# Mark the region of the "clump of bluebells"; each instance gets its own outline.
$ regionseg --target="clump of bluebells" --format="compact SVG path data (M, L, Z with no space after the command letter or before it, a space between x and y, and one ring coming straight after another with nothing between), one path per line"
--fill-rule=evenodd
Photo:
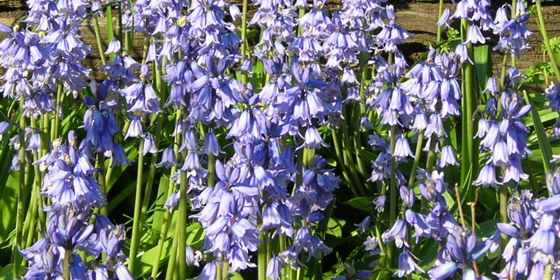
M326 0L253 0L256 11L250 20L246 9L226 0L102 2L30 0L28 15L20 25L0 27L6 38L0 44L0 66L4 69L2 95L13 102L0 123L0 140L12 149L0 153L10 170L19 174L12 180L18 191L13 263L15 279L124 280L139 278L222 279L246 274L255 279L300 279L323 274L337 280L418 276L438 280L460 277L464 279L541 279L545 273L558 277L557 248L560 169L545 175L549 196L522 188L537 172L531 171L532 133L542 122L524 123L535 108L522 93L524 75L514 66L528 46L527 9L523 1L514 0L493 11L490 0L464 0L443 11L437 25L450 28L452 21L461 21L461 41L440 42L413 64L399 48L413 35L403 28L394 5L389 0L342 0L339 10L331 11ZM505 55L501 74L489 77L485 90L479 90L471 72L477 61L474 46L490 44L492 35L498 39L492 49ZM478 191L489 197L498 188L503 219L490 232L476 227L477 209L499 205L485 198L478 202ZM549 109L560 111L560 86L553 84L545 91ZM85 44L80 37L88 20L96 27L97 48ZM133 209L115 209L108 198L122 199L135 186ZM347 222L362 219L339 211L349 205L370 213L350 231ZM85 67L86 56L98 51L102 64L96 68ZM481 164L470 166L465 158L477 153ZM130 227L115 222L131 212ZM97 30L101 20L107 20L107 35ZM137 37L143 37L142 50L132 49ZM552 137L560 135L560 122L555 122ZM350 254L340 249L348 245L359 247ZM103 76L88 83L92 71ZM331 256L340 262L330 268ZM497 265L500 253L506 265ZM422 255L432 247L433 255Z

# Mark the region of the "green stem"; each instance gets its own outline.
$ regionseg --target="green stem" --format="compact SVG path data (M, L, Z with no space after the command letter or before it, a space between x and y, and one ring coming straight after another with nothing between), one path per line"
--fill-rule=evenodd
M511 17L514 18L516 17L517 4L517 0L512 0L511 11ZM517 65L517 58L515 54L511 54L511 63L512 67L516 67Z
M416 177L416 174L418 167L422 151L423 142L424 138L424 132L423 130L418 132L419 133L418 138L417 145L415 151L415 157L411 171L408 183L408 189L412 189L414 185Z
M437 143L437 137L433 135L430 138L430 147L429 147L427 160L426 167L427 172L430 173L433 171L436 160L436 155L435 151Z
M396 158L393 156L395 151L396 141L397 126L392 126L391 129L390 141L391 155L391 168L390 191L390 224L393 225L396 220L396 203L397 197L396 174Z
M438 25L437 28L437 34L436 45L438 45L441 43L442 31L442 27ZM438 21L441 17L443 13L444 7L443 9L444 4L444 0L439 0L438 19Z
M118 13L119 19L118 17L119 29L119 38L121 45L122 46L124 47L126 51L131 51L126 47L130 44L129 43L123 35L122 15L122 2L118 2Z
M153 63L153 75L156 87L161 97L161 105L163 108L167 93L167 89L166 85L162 79L162 73L165 69L164 65L166 64L167 59L163 58L162 64L161 71L156 62ZM162 185L160 181L157 194L156 207L162 207L166 202L164 194L172 193L168 190L174 190L174 184L169 188L167 183ZM154 212L153 216L152 230L158 232L162 230L163 225L159 222L163 220L163 214L159 211L155 213ZM158 116L158 123L156 127L156 133L155 138L156 146L159 145L162 135L161 130L162 128L163 116ZM153 166L154 168L157 161L157 156L154 155L152 161ZM176 166L172 167L170 177L176 172ZM179 143L178 140L178 134L175 138L175 143ZM174 151L176 155L178 152L178 146ZM154 235L153 242L158 238ZM160 180L165 180L169 182L165 177ZM159 241L158 244L159 247Z
M220 280L224 279L223 275L223 271L222 266L224 265L223 261L222 264L216 263L216 280Z
M55 105L55 110L52 122L51 129L51 140L57 139L60 135L59 136L60 117L60 113L63 100L63 87L61 81L57 82L57 89Z
M396 141L397 126L392 126L391 129L390 141L391 157L391 169L390 188L389 192L390 198L390 210L389 223L391 226L395 224L396 219L397 201L397 197L396 174L396 158L393 156L395 151ZM389 261L387 264L390 265L393 259L394 245L389 245L387 253L387 257Z
M112 6L110 5L108 5L106 9L106 19L107 23L106 30L107 38L108 42L110 42L114 40L114 29L113 25ZM116 59L116 54L111 54L109 55L110 61L114 61L115 57Z
M137 178L136 185L135 202L132 235L130 249L129 260L128 267L130 271L134 271L134 267L136 260L139 243L140 240L141 230L140 216L142 203L142 191L144 159L142 151L144 146L144 140L140 138L140 143L138 153L138 157Z
M149 169L148 176L145 188L144 196L140 213L140 224L144 224L146 217L146 213L149 207L154 181L156 173L157 156L152 156ZM163 121L162 115L161 114L157 116L156 127L156 140L155 138L156 146L159 142L159 139L161 135L161 129ZM139 151L140 154L144 151Z
M538 23L540 31L543 37L543 42L545 46L550 62L550 65L552 68L558 81L560 81L560 71L558 67L557 62L554 56L554 53L550 44L550 42L546 28L543 15L542 8L540 1L536 1L536 7L538 18Z
M186 279L186 275L187 267L185 250L186 252L186 234L188 206L187 203L187 179L186 172L181 172L180 192L179 213L179 219L177 225L179 229L178 236L178 244L177 248L178 252L178 262L179 266L178 273L179 279Z
M177 261L176 262L177 257L177 253L178 249L177 249L179 241L178 238L173 238L173 242L172 247L170 253L165 280L172 280L174 275L176 275L175 268ZM180 233L182 231L178 225L176 225L175 228L175 237L179 235L179 231ZM185 251L183 251L182 255L185 255Z
M159 238L156 251L156 255L154 259L153 260L151 277L152 277L157 280L157 276L159 271L159 267L161 263L161 257L163 249L169 228L170 223L168 222L172 219L173 213L166 210L163 219L162 228L159 235Z
M98 171L98 181L100 186L100 190L103 194L107 195L107 186L105 178L105 162L104 155L100 152L97 156L96 167ZM100 209L100 213L105 216L107 217L108 215L108 210L107 205L102 205Z
M508 221L507 209L508 195L508 189L506 184L501 185L499 190L500 210L500 221L503 223L507 223Z
M475 125L473 119L473 115L476 109L477 101L475 89L476 88L474 72L474 66L468 62L464 62L463 67L464 78L463 85L464 93L463 91L462 126L463 140L461 164L461 186L470 186L472 181L472 176L466 176L471 168L475 174L477 166L476 164L477 153L474 145ZM461 27L461 34L464 38L469 27L467 20L462 20ZM472 43L468 43L467 48L469 56L473 57L473 47Z
M341 150L340 143L341 141L338 135L338 129L334 129L330 132L332 132L333 143L334 145L335 151L341 171L353 196L355 197L359 197L359 195L355 188L348 170L348 166L344 163L343 156L344 158L343 153Z
M355 185L360 196L367 196L362 185L362 181L359 177L356 168L352 168L356 165L353 159L354 147L350 144L349 137L348 126L345 120L341 126L343 135L342 139L344 154L344 163L351 168L349 168L350 173L354 181L354 185ZM345 114L345 108L343 108L343 114Z
M302 18L306 13L305 8L300 8L298 12L298 18ZM300 37L302 36L304 31L303 26L304 25L299 25L298 32L298 37Z
M70 264L71 264L70 260L72 257L72 250L69 248L65 248L65 254L63 264L63 279L66 280L71 280L71 275Z
M216 157L214 154L210 153L208 156L208 175L207 186L210 187L214 187L215 185L215 167ZM207 132L208 134L209 127L205 126L203 128L203 137L206 137Z
M100 57L101 59L102 65L106 65L106 58L103 50L104 50L102 39L101 37L99 25L97 17L95 17L93 18L95 37L96 35L96 40Z
M260 241L261 241L258 246L258 280L266 280L266 270L268 265L267 261L269 252L268 252L267 248L268 244L268 232L267 230L263 230L259 237Z
M248 0L243 0L242 15L241 40L242 39L243 44L241 46L241 55L246 56L248 40L247 42L247 26L248 4ZM241 76L242 78L242 83L245 84L247 83L247 75L243 73Z
M304 165L309 166L314 164L315 151L314 149L304 148Z
M363 103L355 103L353 110L353 139L358 170L362 177L367 177L367 169L362 158L362 152L363 146L362 146L360 129L361 119L366 108ZM363 55L360 60L362 65L360 71L360 79L359 92L361 100L365 100L365 92L366 82L368 78L367 74L368 70L367 64L368 56ZM366 187L367 190L367 184Z
M27 189L25 182L26 167L25 152L25 148L27 147L25 139L25 132L26 122L24 114L25 97L24 93L20 93L19 102L20 117L19 122L20 135L19 164L19 186L17 203L16 232L15 247L13 251L14 266L13 273L14 279L18 279L22 276L20 274L20 269L22 257L19 253L18 249L23 247L23 236L22 227L24 222L23 219L26 211L26 207L25 205Z
M26 221L27 230L24 231L27 237L26 245L25 247L27 248L31 246L35 236L36 221L39 216L38 209L40 213L42 211L39 206L41 203L40 189L42 182L42 177L40 171L39 165L33 165L33 174L34 182L31 186L31 203ZM35 132L37 128L37 120L32 117L30 122L33 131ZM35 162L39 160L40 152L33 154L33 161ZM46 136L41 135L42 138Z
M33 244L33 242L35 235L35 230L37 214L38 202L38 196L37 198L38 192L34 190L39 188L34 186L31 193L31 203L29 207L29 211L27 212L27 216L25 220L23 233L27 237L25 245L25 249L29 247ZM39 177L38 175L34 177Z
M156 278L158 273L160 262L161 256L169 228L173 217L173 212L165 211L162 224L157 247L156 256L154 259L152 270L152 277ZM165 177L161 179L169 181L169 186L170 187L166 188L167 193L167 198L172 194L175 187L175 183L170 181ZM170 253L169 262L175 262L176 253L176 248L172 248ZM173 166L170 172L170 177L176 173L177 167ZM167 186L167 184L160 184L160 190L158 190L158 193L162 193L164 192L163 188ZM173 238L172 246L176 247L177 242L177 238ZM168 271L174 271L174 266L170 268L170 263L168 263ZM179 134L177 134L175 138L176 143L179 143ZM175 145L175 152L177 153L178 149L178 145ZM166 203L163 200L162 203ZM174 273L168 273L169 275Z

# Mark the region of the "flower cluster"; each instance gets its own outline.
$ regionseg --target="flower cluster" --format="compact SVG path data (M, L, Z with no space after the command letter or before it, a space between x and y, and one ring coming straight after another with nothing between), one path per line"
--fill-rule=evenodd
M498 232L505 234L509 239L507 246L503 249L502 258L506 261L506 265L502 271L495 275L500 279L519 279L527 277L527 279L536 279L544 276L547 265L551 267L550 271L551 277L555 278L559 276L558 263L558 250L555 244L558 237L558 215L557 217L559 190L558 188L560 169L547 173L546 185L551 198L535 198L533 193L528 190L523 190L509 198L508 205L508 211L509 223L498 223Z
M42 195L50 199L51 205L42 208L48 212L48 227L42 238L37 241L34 245L21 251L22 255L27 259L29 268L23 279L54 279L69 276L73 279L93 278L98 279L134 279L124 264L127 258L122 252L126 233L123 225L115 226L103 215L94 215L93 210L105 204L104 197L94 176L97 172L91 164L87 154L77 147L78 141L75 134L72 130L68 136L67 145L61 140L52 143L51 151L35 163L47 171L43 182ZM85 252L85 259L80 252ZM103 253L107 258L101 258Z
M528 175L523 172L521 165L521 160L527 156L530 152L527 146L527 139L530 133L528 129L521 119L529 113L531 109L531 105L524 105L524 100L512 90L519 82L519 74L516 68L509 68L506 78L506 88L500 95L494 78L490 78L486 91L492 94L492 96L487 103L484 112L485 118L480 118L478 124L478 131L476 137L481 138L480 145L481 151L485 151L489 152L486 164L481 170L477 179L473 184L477 185L497 187L512 180L518 182L523 179L527 179ZM503 177L501 182L496 179L495 167L503 167Z

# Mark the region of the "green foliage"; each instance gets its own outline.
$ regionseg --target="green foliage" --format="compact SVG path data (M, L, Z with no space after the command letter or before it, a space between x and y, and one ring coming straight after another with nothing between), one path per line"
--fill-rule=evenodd
M373 201L373 197L355 197L348 201L344 202L344 204L348 205L355 208L359 210L362 210L370 213L374 211L374 207L371 202Z

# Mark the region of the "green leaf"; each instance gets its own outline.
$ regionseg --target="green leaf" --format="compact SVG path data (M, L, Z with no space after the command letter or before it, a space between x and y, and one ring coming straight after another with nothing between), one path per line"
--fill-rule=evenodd
M157 255L157 246L156 246L144 252L140 257L136 259L135 267L133 273L134 278L138 279L139 278L150 273L152 269L154 261ZM169 252L171 248L172 242L173 244L173 239L167 239L164 243L162 251L161 258L159 261L160 267L169 257Z
M158 195L152 207L155 209L162 208L167 200L167 191L172 192L175 190L169 190L169 180L167 175L163 175L160 180L158 190ZM160 233L162 229L165 212L167 210L163 209L164 210L158 210L154 211L152 215L148 219L152 218L152 230L157 233ZM151 241L155 242L157 238L154 234L154 240Z
M489 45L484 45L480 46L474 46L474 58L476 75L480 91L481 91L485 88L487 80L492 74L492 66L491 51Z
M2 243L7 240L11 232L15 229L17 206L17 198L19 186L19 173L14 172L9 175L6 186L2 189L2 193L0 193L0 209L2 209L1 214L2 219L0 222L0 240Z
M545 109L537 112L538 115L541 122L541 124L552 120L556 120L558 117L558 113L555 112L550 109ZM535 124L532 118L530 118L524 121L527 127L530 127L535 125Z
M542 157L544 172L547 173L551 168L550 162L552 161L552 151L549 140L537 110L533 107L530 114L533 121L536 133L538 137L538 141L540 149L542 152ZM533 106L533 103L530 95L524 90L524 96L529 104Z
M114 185L115 185L125 170L129 167L130 167L130 163L129 165L119 166L113 168L111 176L108 183L106 192L109 193ZM128 159L132 161L136 159L138 155L138 141L131 141L124 145L125 152L127 156ZM110 163L108 159L105 164L110 167Z
M0 270L0 280L12 280L13 278L13 264L10 263ZM21 266L20 269L20 274L24 275L27 271L27 267L23 266Z
M0 164L0 206L2 210L2 220L0 223L0 243L4 243L15 227L16 214L17 196L16 196L19 184L19 175L14 177L14 173L10 173L11 160L15 150L8 148L9 140L15 133L16 129L11 129L8 134L4 135L1 145Z
M187 226L187 245L192 246L197 246L201 244L204 240L205 236L205 233L200 223L197 222Z
M120 193L109 202L108 207L108 211L109 213L116 207L120 205L122 201L129 197L134 195L136 184L136 180L133 180L129 185L124 188L121 189Z
M263 63L261 60L257 60L254 67L253 72L253 84L255 85L255 89L260 89L264 86L265 82L265 79L266 75Z
M373 206L371 202L374 199L371 197L357 197L343 203L357 209L369 212L373 211Z
M231 280L244 280L244 279L239 272L235 272L231 274L230 273L229 278Z
M341 239L343 232L342 230L347 221L338 219L330 218L332 219L329 219L327 228L326 233L332 235Z

